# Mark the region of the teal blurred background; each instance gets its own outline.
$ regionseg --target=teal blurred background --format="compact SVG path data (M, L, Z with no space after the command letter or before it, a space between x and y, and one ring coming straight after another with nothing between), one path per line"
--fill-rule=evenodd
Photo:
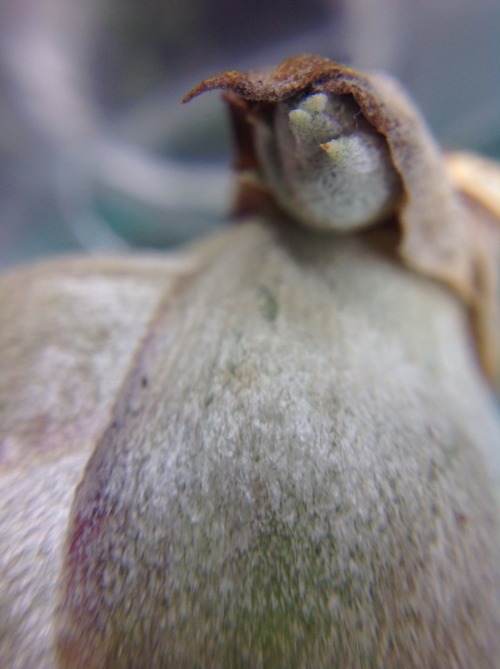
M439 140L447 147L466 147L500 158L500 2L496 0L383 0L257 0L251 3L221 0L1 0L0 11L0 267L64 252L108 252L137 247L168 248L226 224L231 200L230 142L224 109L216 92L182 107L181 96L200 79L223 69L244 69L275 63L294 52L316 52L359 67L385 69L402 80L422 109Z

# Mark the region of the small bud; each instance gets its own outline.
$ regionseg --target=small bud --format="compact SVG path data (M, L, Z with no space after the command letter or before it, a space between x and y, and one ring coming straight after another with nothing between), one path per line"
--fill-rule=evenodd
M390 158L385 138L362 118L359 108L350 96L319 93L277 104L271 121L264 119L254 128L256 149L264 175L282 207L305 225L322 229L351 230L370 226L393 213L401 195L401 181Z

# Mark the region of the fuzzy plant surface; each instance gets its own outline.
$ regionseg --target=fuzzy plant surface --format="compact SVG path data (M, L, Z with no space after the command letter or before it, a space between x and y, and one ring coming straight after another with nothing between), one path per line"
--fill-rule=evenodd
M500 667L500 423L493 393L498 335L496 321L500 167L463 153L444 157L412 105L391 80L358 73L316 56L299 56L266 71L224 73L201 83L188 97L213 88L224 88L234 124L240 177L236 209L248 212L243 222L173 254L65 259L13 270L0 277L0 659L4 669L494 669Z

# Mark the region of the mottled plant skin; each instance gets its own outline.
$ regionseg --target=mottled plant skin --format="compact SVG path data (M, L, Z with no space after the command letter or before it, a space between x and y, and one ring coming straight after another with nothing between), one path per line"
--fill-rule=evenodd
M49 274L53 304L41 342L32 329L23 333L23 313L12 311L10 348L12 369L18 364L28 384L32 369L23 369L23 354L29 343L37 357L47 358L35 381L53 392L68 380L55 374L62 357L73 372L101 354L92 382L94 406L87 404L93 441L80 453L78 438L67 439L65 450L14 468L15 454L3 475L1 654L6 667L110 668L160 667L249 668L489 668L498 666L500 568L497 505L500 428L491 396L477 365L464 309L450 291L403 268L389 254L395 240L378 231L354 237L323 235L256 222L232 229L187 251L180 260L166 258L149 265L123 259L118 275L111 260L80 272L81 288L89 278L88 294L74 290L74 263L34 268L22 283L23 271L3 294L3 305L22 305L38 291ZM107 286L110 306L101 315L100 335L81 326ZM64 414L74 410L69 395L61 396L44 418L55 435ZM117 389L112 407L98 394L113 367ZM122 313L137 324L128 351L119 350L123 334ZM75 298L69 320L57 314L71 284ZM30 435L21 418L9 430L26 444ZM68 505L79 479L69 518Z
M0 666L4 669L53 669L56 665L55 655L54 618L62 575L63 547L68 528L68 518L76 487L89 457L112 420L114 404L154 312L173 284L193 270L193 259L182 256L158 260L146 257L93 259L89 258L71 259L15 270L0 277L0 353L1 359L0 396Z
M430 139L410 122L413 143L403 145L403 125L387 137L404 175L410 222L429 262L404 266L399 221L348 234L281 215L267 220L261 216L200 242L175 255L65 261L18 270L0 279L2 374L0 378L0 657L2 669L475 669L500 669L500 424L492 393L478 359L482 338L472 332L467 294L448 279L459 267L474 268L462 241L471 238L467 216L458 226L450 215L461 208L446 174L420 210L414 197L425 185L426 165L438 176L444 168ZM388 211L400 200L399 184L375 133L333 91L277 102L273 129L331 161L344 151L350 165L365 165L387 195L371 199L371 210ZM297 85L290 64L303 63L306 83L328 75L352 85L352 73L317 57L298 57L268 76L226 73L200 87L231 86L262 101L278 80L282 94ZM368 81L357 91L386 131L399 116L372 100ZM489 315L492 294L487 283L478 304ZM430 234L441 224L458 235L448 247L442 233ZM490 241L498 237L488 217L479 220ZM413 271L449 261L446 272ZM423 147L416 167L407 148ZM429 219L433 201L446 218ZM338 212L345 197L332 193Z

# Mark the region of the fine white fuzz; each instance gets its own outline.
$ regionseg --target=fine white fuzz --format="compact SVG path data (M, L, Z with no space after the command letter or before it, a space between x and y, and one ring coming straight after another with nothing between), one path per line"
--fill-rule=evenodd
M303 98L284 102L277 105L271 122L263 121L256 124L255 141L264 176L281 205L305 225L322 229L351 230L375 224L392 213L400 197L400 180L391 160L385 139L363 118L357 105L350 96L316 93Z

